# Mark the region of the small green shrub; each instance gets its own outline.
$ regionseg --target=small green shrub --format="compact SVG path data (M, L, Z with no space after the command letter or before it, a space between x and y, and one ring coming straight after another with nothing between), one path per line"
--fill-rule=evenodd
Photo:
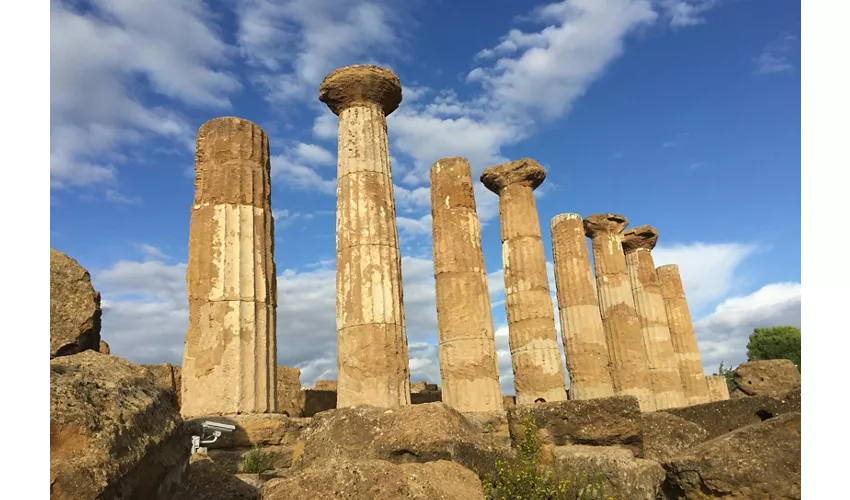
M264 472L272 467L276 459L276 454L271 452L264 452L261 446L256 446L256 447L247 452L243 455L242 466L243 473L258 474Z
M523 437L516 447L516 458L509 460L497 460L495 477L482 479L486 500L608 500L604 478L598 474L595 482L591 483L587 477L557 480L540 462L540 452L541 444L537 435L537 427L530 418L524 421Z

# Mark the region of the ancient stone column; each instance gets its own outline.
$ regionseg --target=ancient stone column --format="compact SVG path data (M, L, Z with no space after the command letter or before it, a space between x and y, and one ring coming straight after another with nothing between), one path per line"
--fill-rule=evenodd
M189 320L182 367L182 416L187 417L222 414L277 412L276 353L276 311L277 291L275 270L273 217L270 205L270 164L268 137L260 127L249 121L233 117L221 117L209 121L201 126L197 136L195 194L191 215L187 277L187 291L189 302Z
M664 265L656 269L659 279L664 300L673 349L676 354L686 402L689 405L699 404L709 402L708 388L705 380L704 371L692 322L682 282L677 265Z
M672 346L665 306L651 251L657 243L659 233L651 226L645 225L626 230L623 234L622 245L625 255L636 310L641 326L648 362L650 381L657 410L686 406L686 403L678 369L678 360Z
M431 167L431 203L433 231L433 257L435 277L440 367L442 382L442 401L461 412L503 410L500 385L491 306L488 289L487 274L482 251L480 225L476 210L470 166L465 158L454 157L439 160Z
M635 307L627 265L621 242L623 228L627 227L628 221L623 215L609 213L590 215L584 219L584 228L587 236L591 239L601 316L608 346L612 377L616 393L635 396L638 400L642 411L654 411L655 404L652 392L647 359L640 322Z
M336 274L336 296L338 383L338 407L365 405L392 407L410 404L408 353L402 297L402 274L388 144L386 117L398 107L403 97L399 79L389 70L374 66L349 66L330 72L320 85L319 98L339 117L336 240L337 255Z
M709 395L710 402L721 401L730 399L726 377L721 375L705 376L705 378Z
M561 332L570 382L570 400L590 399L613 396L614 391L609 364L608 348L600 313L597 292L590 263L586 237L581 216L573 213L556 215L551 222L552 243L556 286Z
M481 177L481 182L491 191L499 195L500 219L505 288L505 306L509 329L509 339L517 404L531 403L539 397L549 401L566 401L565 378L557 337L539 220L533 192L545 179L545 170L535 161L527 158L486 168Z

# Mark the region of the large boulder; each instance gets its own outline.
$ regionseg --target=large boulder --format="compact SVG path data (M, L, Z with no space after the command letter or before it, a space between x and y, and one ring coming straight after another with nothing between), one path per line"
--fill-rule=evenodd
M86 351L75 355L53 358L50 363L50 460L51 500L71 500L100 498L143 499L168 498L179 483L190 454L190 437L184 430L173 394L159 385L148 370L118 357L102 354L95 351Z
M180 366L176 366L166 363L160 364L147 364L139 365L148 369L153 375L156 382L165 389L173 392L178 410L180 409L182 386L180 372L181 374Z
M302 435L302 441L296 445L293 467L302 469L318 464L338 463L359 459L375 459L398 463L417 462L421 463L442 460L455 461L480 474L491 474L495 468L496 459L508 456L510 451L494 449L477 428L459 412L442 403L429 403L389 409L366 406L350 407L317 413L312 422Z
M786 359L754 361L741 364L735 370L735 379L740 391L749 396L763 395L770 396L780 396L801 387L801 375L795 364L791 361Z
M259 489L238 478L219 467L208 457L199 453L191 456L188 469L184 476L182 483L172 500L260 500Z
M50 357L71 355L86 350L100 350L101 317L100 294L94 290L89 273L76 260L57 250L50 248L50 322Z
M665 412L642 413L644 458L661 461L671 457L680 451L709 440L708 431L694 423Z
M783 499L801 499L801 413L789 413L756 424L750 425L687 450L663 463L668 475L663 489L669 498L695 499L720 498Z
M436 461L428 463L415 463L395 464L379 460L357 460L336 464L321 465L296 472L285 478L270 480L262 486L262 500L357 500L366 499L399 500L417 499L426 500L484 500L482 484L476 474L460 465L449 461Z
M800 391L796 391L782 397L756 396L719 401L679 408L667 409L663 411L696 424L708 432L708 438L712 439L742 427L763 421L782 414L801 411Z
M575 489L587 489L586 495L577 498L610 498L636 500L654 500L659 497L662 483L665 477L665 471L657 461L636 458L628 449L617 447L577 445L555 447L553 465L556 480L567 481Z
M507 408L508 424L512 441L519 442L522 438L526 422L530 420L536 425L542 445L592 445L601 446L618 445L629 448L638 456L642 453L642 433L641 412L636 398L632 396L614 396L616 397L543 403L538 405L520 405Z

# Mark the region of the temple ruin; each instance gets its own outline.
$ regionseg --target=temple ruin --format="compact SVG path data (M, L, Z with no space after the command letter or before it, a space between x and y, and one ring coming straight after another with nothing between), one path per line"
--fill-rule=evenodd
M685 406L685 398L678 367L678 363L673 350L664 301L651 252L657 243L658 233L652 226L644 225L626 230L623 234L622 244L631 283L636 312L640 321L647 357L651 386L657 410Z
M656 270L660 282L672 343L677 359L685 397L687 405L693 405L709 402L708 386L705 380L704 371L682 282L677 264L659 266Z
M652 393L646 349L640 323L635 307L630 278L622 245L622 232L629 222L623 215L610 213L590 215L584 219L585 234L591 239L601 316L608 346L612 377L616 393L635 396L638 400L642 411L655 411L655 401Z
M567 394L534 192L547 175L536 161L526 158L486 168L479 181L499 197L506 314L516 397L501 395L493 321L471 167L465 158L447 156L431 167L431 200L435 286L442 390L413 390L410 381L399 246L386 119L402 102L401 83L391 71L375 66L350 66L331 72L320 85L319 97L339 119L336 238L336 305L338 381L318 381L314 389L301 389L298 368L276 367L276 287L273 221L271 213L269 139L260 127L244 119L223 116L206 122L198 131L194 204L191 217L187 285L190 315L182 371L182 412L185 417L278 412L301 416L331 408L364 405L389 408L441 399L462 413L501 410L507 405L566 400ZM572 399L598 399L620 394L636 396L642 411L680 407L725 398L718 379L705 376L677 266L655 267L651 253L659 233L649 225L626 230L628 219L612 212L587 216L564 213L551 219L557 305ZM594 257L591 267L587 237Z
M402 275L389 152L386 117L397 109L402 100L402 88L396 75L387 69L374 66L351 66L332 71L320 84L319 97L338 118L338 157L336 239L336 315L337 321L338 407L368 404L383 408L410 404L408 352L402 296Z
M569 213L558 215L551 220L551 228L556 290L563 344L570 381L570 399L589 399L614 396L614 388L611 375L607 341L600 313L597 291L591 266L583 222L581 215Z
M190 220L189 252L187 270L187 292L189 304L189 319L182 366L182 413L185 418L203 415L277 412L276 335L276 271L274 261L274 224L270 203L270 162L268 137L260 127L250 121L233 117L221 117L209 121L201 126L197 136L195 194Z
M527 158L486 168L481 176L481 182L499 197L500 224L505 288L505 306L509 331L509 340L517 404L531 403L539 397L549 401L561 401L567 398L564 370L558 343L539 220L533 191L543 183L546 172L536 161Z
M440 369L443 388L441 400L460 411L486 411L503 409L487 275L481 243L480 225L476 209L470 166L465 158L454 157L439 160L431 167L431 203L433 234L433 256L437 312Z

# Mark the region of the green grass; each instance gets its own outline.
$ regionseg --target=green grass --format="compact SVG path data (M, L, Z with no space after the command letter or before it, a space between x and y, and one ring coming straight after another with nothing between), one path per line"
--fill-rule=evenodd
M242 466L243 473L258 474L270 469L271 469L276 459L276 454L271 452L264 452L261 446L256 446L256 447L247 452L243 455Z

